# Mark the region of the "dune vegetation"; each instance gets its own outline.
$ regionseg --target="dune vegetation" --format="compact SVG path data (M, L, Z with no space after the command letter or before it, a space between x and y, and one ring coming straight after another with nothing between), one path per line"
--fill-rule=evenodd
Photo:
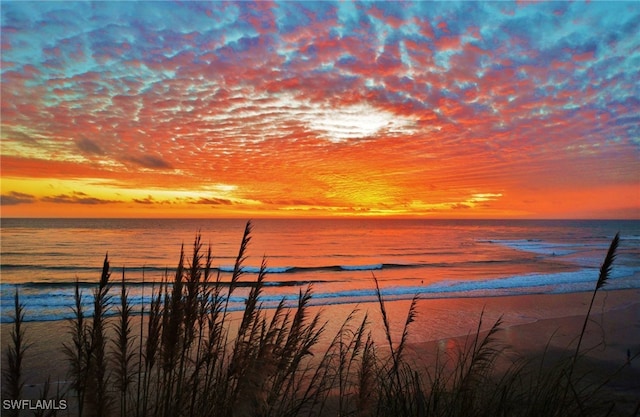
M261 295L265 282L266 261L251 284L243 312L231 321L230 298L239 285L248 285L243 266L251 236L251 222L247 223L230 280L223 282L219 273L213 274L211 249L206 250L197 234L189 256L182 249L175 272L153 290L152 301L143 307L142 319L135 325L126 280L112 280L108 257L105 257L101 278L92 295L92 309L84 307L80 287L76 284L74 312L62 347L69 369L65 383L45 384L39 395L42 400L66 399L67 410L39 410L36 415L168 417L183 416L523 416L617 415L616 403L599 394L603 384L585 378L581 369L582 341L593 303L589 307L577 344L566 357L549 364L544 358L535 363L524 360L506 360L498 337L502 321L495 322L488 331L477 330L454 359L441 357L435 363L418 365L405 349L416 313L417 296L411 301L400 340L393 340L383 296L374 278L386 341L373 341L370 318L350 315L335 334L329 334L321 313L313 313L309 307L313 288L300 291L296 306L287 306L283 300L274 310L261 306ZM23 325L25 307L16 292L13 329L3 355L3 399L22 399L24 383L21 371L27 350ZM615 256L618 240L616 235L605 258L593 295L606 284ZM3 410L3 415L19 414L16 410Z

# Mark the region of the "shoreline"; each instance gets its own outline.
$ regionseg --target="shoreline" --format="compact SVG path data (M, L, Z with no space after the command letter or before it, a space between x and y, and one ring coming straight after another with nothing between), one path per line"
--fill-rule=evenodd
M522 364L523 373L534 376L543 369L562 369L574 353L592 293L572 293L568 294L543 294L477 298L421 300L416 304L417 318L411 323L403 354L405 363L427 380L441 366L445 375L452 376L463 352L470 347L477 333L481 340L498 318L503 320L493 345L500 352L491 366L492 375L499 379ZM598 387L597 397L615 406L618 415L632 415L640 397L640 289L598 292L576 365L575 377L590 387ZM61 388L65 401L75 401L74 393L66 392L68 363L61 346L70 341L68 320L52 322L24 322L26 340L30 345L24 362L22 398L35 400L39 398L49 377L49 394ZM369 330L381 361L389 354L389 348L377 303L309 307L307 321L319 312L322 322L327 322L324 334L311 350L313 356L307 357L311 366L322 356L347 317L354 314L348 328L355 330L367 314ZM389 322L394 349L400 341L411 300L388 301L384 302ZM12 325L4 322L1 326L3 362ZM137 355L141 315L132 316L134 347ZM229 327L232 334L239 324L242 312L232 312ZM627 363L626 349L632 353L632 361ZM142 323L144 334L148 322ZM106 348L111 349L111 341Z
M482 314L481 332L488 330L498 319L502 319L501 330L498 337L521 355L531 356L542 351L548 341L553 348L566 349L579 334L592 293L570 293L566 294L542 294L473 298L441 299L420 299L417 304L417 314L414 322L410 324L407 350L419 356L429 356L429 349L437 351L448 345L459 345L467 336L475 334ZM602 335L614 341L608 342L605 351L608 358L614 356L613 348L624 351L615 353L620 357L630 348L634 354L640 353L640 289L600 291L595 302L583 345L585 347ZM28 386L46 380L46 371L40 367L31 365L35 361L49 366L47 371L52 374L52 381L63 380L66 363L62 350L62 344L67 341L69 320L23 322L27 342L31 344L26 354L25 380ZM313 306L308 309L311 314L321 313L322 322L328 322L324 336L315 348L315 352L323 352L323 348L336 333L350 313L357 311L351 325L358 326L366 312L373 338L379 346L388 348L377 303L345 304L323 306ZM394 346L399 342L411 300L385 301ZM1 323L3 361L7 345L10 340L11 323ZM140 315L132 316L133 336L139 339ZM232 312L231 317L232 323L241 317L242 312Z

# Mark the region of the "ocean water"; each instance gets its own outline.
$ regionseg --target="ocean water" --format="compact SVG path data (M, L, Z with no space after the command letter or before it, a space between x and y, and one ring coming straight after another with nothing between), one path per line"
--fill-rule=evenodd
M615 232L620 232L621 240L612 275L605 289L640 288L640 221L435 220L331 219L314 220L257 219L252 222L252 232L242 282L253 282L264 257L268 265L267 284L262 299L265 307L275 306L283 297L293 305L300 291L311 285L313 292L312 305L375 302L375 276L387 301L409 299L417 294L424 299L498 296L524 294L581 292L593 290L601 263ZM113 219L2 219L0 272L1 322L11 322L15 290L26 308L26 321L61 320L72 316L74 282L80 281L84 301L89 308L91 292L99 279L104 258L108 254L113 282L119 282L124 274L135 309L149 302L152 293L165 276L172 278L183 245L188 260L196 234L200 234L205 249L210 246L213 256L214 275L219 272L223 281L229 281L245 225L243 220ZM231 300L233 309L242 309L249 287L237 289ZM113 301L119 302L115 287Z

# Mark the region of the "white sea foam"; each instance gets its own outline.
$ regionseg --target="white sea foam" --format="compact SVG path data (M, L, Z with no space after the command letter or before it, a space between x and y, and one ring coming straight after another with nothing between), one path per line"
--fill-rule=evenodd
M348 271L369 270L378 270L383 268L383 264L381 263L376 263L378 264L362 265L342 265L341 264L340 269Z
M550 256L563 256L575 253L579 250L574 244L558 243L536 240L491 240L486 242L497 244L517 250Z
M392 300L410 298L417 294L424 298L478 297L544 293L560 293L592 291L598 278L598 268L584 268L579 270L545 274L527 274L498 278L478 280L448 280L425 285L384 285L381 290L383 297ZM26 305L26 321L57 320L71 318L73 314L71 307L73 303L73 286L57 288L54 297L46 289L21 292L21 302ZM316 305L351 303L364 303L376 300L376 292L372 285L345 290L335 290L332 282L315 284L311 304ZM622 266L614 268L604 290L640 288L640 268ZM273 307L284 298L290 306L294 305L297 299L298 286L287 286L263 295L261 300L266 308ZM2 322L11 322L12 300L14 292L12 285L1 287L2 307ZM151 300L150 291L143 296L138 292L134 292L128 299L138 313L143 303L148 306ZM244 306L245 296L236 293L230 300L232 310L241 310ZM91 311L91 292L85 291L82 298L85 311ZM112 302L116 305L120 302L116 285Z
M267 273L274 274L285 273L293 269L294 267L287 266L283 267L266 267L265 272ZM252 266L244 266L240 269L245 273L256 274L260 272L260 267ZM219 271L223 272L231 273L235 270L233 265L224 265L219 267Z

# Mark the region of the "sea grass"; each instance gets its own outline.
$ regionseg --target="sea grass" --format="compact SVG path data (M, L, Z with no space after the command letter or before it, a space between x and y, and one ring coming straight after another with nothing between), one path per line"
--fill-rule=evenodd
M135 378L135 374L136 364L134 363L135 357L134 343L135 343L131 321L132 307L129 302L129 294L125 282L125 271L123 266L122 275L120 297L120 304L117 309L117 319L114 329L115 333L114 348L112 355L112 359L114 366L114 388L120 392L120 416L126 416L131 414L127 406L127 401L129 394L129 389Z
M14 295L13 325L10 334L10 341L4 358L6 366L2 370L3 381L2 388L3 400L19 400L21 399L24 386L23 369L26 352L29 346L25 339L25 331L23 327L25 316L25 307L20 301L19 291L16 287ZM7 411L7 413L18 416L19 409L12 409Z
M136 392L136 398L140 400L143 387L143 374L142 370L143 362L143 347L144 327L145 305L144 299L145 291L144 293L145 285L145 267L144 264L142 269L141 294L141 298L140 317L138 350L137 373L136 377L137 381ZM140 417L141 410L140 406L142 402L138 401L136 403L136 417Z
M572 365L570 372L574 371L572 370L579 355L582 342L590 316L591 312L598 290L604 286L608 280L613 266L613 263L616 257L616 253L619 243L619 233L617 233L613 239L610 245L602 265L601 266L599 276L589 304L582 328L573 358ZM570 373L569 378L572 374Z
M107 253L104 260L102 272L98 287L94 290L93 299L93 305L94 307L90 329L90 336L89 340L90 344L89 351L87 356L89 361L87 385L91 403L96 417L108 416L112 400L108 390L110 376L107 357L106 346L107 342L106 327L106 318L111 307L111 295L109 294L110 286L109 279L111 274L110 270L110 266Z
M69 364L68 373L71 388L76 392L77 398L78 416L82 417L83 415L90 361L89 360L90 349L89 334L89 327L85 320L85 315L82 300L82 293L80 290L79 280L76 279L74 287L74 305L72 309L74 315L70 322L69 328L71 343L63 343L63 352L66 357Z

